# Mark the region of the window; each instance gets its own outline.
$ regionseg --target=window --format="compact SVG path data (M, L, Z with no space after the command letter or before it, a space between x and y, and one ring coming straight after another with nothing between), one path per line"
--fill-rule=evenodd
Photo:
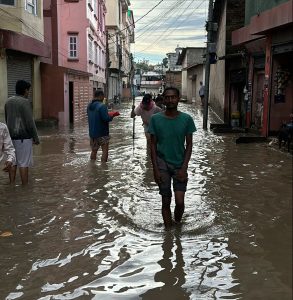
M102 49L102 58L101 65L104 70L105 67L105 53Z
M0 4L6 5L15 6L15 0L0 0Z
M98 47L96 43L95 42L94 55L94 61L97 66L98 64Z
M93 8L94 14L97 14L97 0L93 0Z
M88 56L89 62L93 62L93 41L92 37L89 36L88 39Z
M72 59L74 59L78 58L78 53L77 49L78 43L78 39L77 35L69 35L69 48L68 57Z
M37 0L26 0L25 7L25 8L28 12L32 14L37 15Z

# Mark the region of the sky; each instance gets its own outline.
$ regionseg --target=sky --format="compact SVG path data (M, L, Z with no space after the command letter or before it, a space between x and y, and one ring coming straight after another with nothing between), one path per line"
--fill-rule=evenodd
M131 50L134 56L136 62L143 60L149 60L149 63L154 64L161 63L166 54L170 52L175 52L175 48L179 45L179 47L205 47L206 38L205 23L207 18L208 8L208 0L130 0L131 4L130 8L133 12L135 21L135 42L132 46ZM143 18L139 20L142 16Z

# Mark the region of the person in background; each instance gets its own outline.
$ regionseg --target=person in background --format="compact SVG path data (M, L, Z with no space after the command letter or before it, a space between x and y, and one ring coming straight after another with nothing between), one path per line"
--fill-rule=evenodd
M157 106L161 108L163 110L165 110L165 107L163 103L163 96L160 94L159 93L155 99L155 102Z
M110 138L109 133L109 122L111 122L115 116L117 116L120 114L117 112L113 113L110 117L107 106L103 103L104 97L104 92L99 89L95 91L94 98L88 105L87 110L88 122L89 128L89 132L91 151L90 160L96 160L97 156L97 152L101 146L102 151L101 162L107 162L108 159L109 143Z
M4 123L0 122L0 162L4 161L4 166L3 171L7 172L8 173L15 163L15 150L11 139L9 133L7 126Z
M173 188L175 196L175 208L174 215L175 223L180 223L184 212L184 201L188 178L187 174L188 164L191 157L192 149L192 136L196 129L193 119L189 114L177 110L180 97L179 90L174 87L167 87L163 94L166 111L151 116L149 127L149 132L151 136L151 157L155 182L158 184L160 193L162 197L162 215L165 227L168 228L172 226L172 217L170 208L172 195L171 186L171 182L173 179Z
M201 105L204 106L205 96L205 86L204 86L202 81L200 81L200 85L199 94L201 101Z
M150 119L152 115L162 111L160 107L158 107L152 99L152 98L151 94L145 94L141 102L138 106L132 106L131 117L132 119L136 116L141 116L143 123L145 135L147 139L147 142L151 141L150 140L150 136L148 132L148 128Z
M16 172L18 166L21 179L22 185L28 184L28 168L33 166L33 144L39 145L38 134L33 116L31 104L28 98L31 86L30 83L23 80L16 81L15 89L16 95L9 98L5 104L5 119L15 149L16 157L16 161L14 166L9 171L10 182L15 183Z

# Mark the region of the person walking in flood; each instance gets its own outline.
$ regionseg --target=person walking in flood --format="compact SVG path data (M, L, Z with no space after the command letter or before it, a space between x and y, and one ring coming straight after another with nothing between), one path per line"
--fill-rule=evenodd
M200 81L200 85L199 94L201 101L201 105L204 106L205 96L205 86L204 86L202 81Z
M101 146L101 150L102 148L101 162L107 162L108 159L109 143L110 138L109 133L109 122L111 122L115 116L119 116L119 112L115 112L111 115L109 115L107 106L103 103L104 97L104 92L99 89L95 91L94 98L88 105L87 110L88 121L91 151L90 160L96 160L97 156L97 152Z
M4 161L4 166L3 171L8 172L9 172L15 163L15 151L9 132L7 127L4 123L0 122L0 162Z
M15 149L16 157L16 162L14 166L10 168L9 173L10 182L14 184L16 175L17 168L18 166L21 179L22 185L28 184L28 169L33 166L33 144L38 145L39 141L37 130L33 116L31 104L28 98L31 86L30 83L23 80L16 81L15 89L16 95L9 98L5 104L5 119Z
M150 140L150 136L148 132L148 128L150 119L153 114L157 113L162 111L162 109L156 105L154 101L152 99L152 95L150 94L145 94L141 102L137 107L133 106L132 105L131 118L133 118L136 116L141 116L143 123L145 135L148 143Z
M165 227L168 228L172 225L172 216L170 207L172 198L171 181L173 181L173 187L175 198L175 204L174 219L175 223L180 223L184 212L184 201L188 178L187 173L188 165L192 152L192 136L196 129L193 119L189 114L177 110L180 97L179 89L172 87L167 87L163 93L164 103L166 110L151 117L148 131L151 137L151 156L154 178L159 187L159 191L162 197L162 215Z

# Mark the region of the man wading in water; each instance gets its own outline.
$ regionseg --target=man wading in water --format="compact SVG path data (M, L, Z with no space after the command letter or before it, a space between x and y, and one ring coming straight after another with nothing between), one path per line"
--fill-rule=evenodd
M170 87L165 89L163 96L163 101L166 108L165 112L154 114L151 118L148 131L151 136L151 156L153 167L154 178L159 187L159 190L162 197L162 214L165 227L169 228L172 224L172 219L170 206L172 194L171 187L171 180L173 180L173 188L175 196L175 209L174 214L175 224L181 221L184 210L184 200L187 183L187 170L192 151L192 135L196 130L194 122L190 115L179 111L177 109L180 96L178 88Z

